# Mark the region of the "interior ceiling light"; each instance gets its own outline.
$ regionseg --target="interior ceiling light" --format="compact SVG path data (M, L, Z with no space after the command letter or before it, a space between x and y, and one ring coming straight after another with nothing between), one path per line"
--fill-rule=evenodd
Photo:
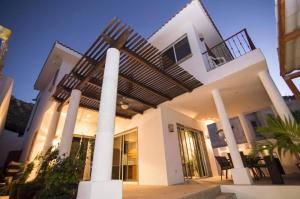
M120 105L123 110L127 110L129 108L129 104L124 100L126 99L124 99L120 101Z

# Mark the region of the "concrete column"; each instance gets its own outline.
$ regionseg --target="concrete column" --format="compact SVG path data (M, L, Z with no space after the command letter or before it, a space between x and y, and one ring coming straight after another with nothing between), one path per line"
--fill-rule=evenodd
M59 155L61 156L66 155L64 156L69 156L69 155L71 148L74 130L76 122L77 114L81 97L81 91L79 90L74 89L73 91L72 89L71 95L69 101L70 101L66 117L62 133L61 141L59 145Z
M248 168L245 168L242 161L238 148L228 116L226 112L224 104L221 96L219 90L212 90L212 94L215 102L216 107L223 129L224 133L231 156L234 167L232 171L233 180L235 184L252 184L252 179L249 172Z
M100 198L111 199L122 199L122 181L118 180L111 180L112 168L113 146L113 138L115 126L116 101L117 97L118 76L119 68L119 64L120 54L119 50L110 47L107 51L105 67L102 87L100 105L99 113L98 128L96 134L96 138L93 159L92 172L91 177L91 181L80 182L77 199L96 199Z
M52 145L52 141L54 140L56 133L56 131L60 116L60 111L57 111L58 103L56 103L55 107L53 111L54 111L52 116L51 121L49 125L48 132L43 148L42 153L45 154Z
M253 148L253 144L255 141L255 136L251 128L250 127L248 122L244 114L240 113L242 114L238 114L238 117L239 119L244 132L247 142L248 143L250 148Z
M289 118L293 120L294 120L293 115L292 115L290 110L285 102L282 97L278 89L272 79L268 71L267 70L263 70L258 73L258 75L261 81L273 104L276 111L280 117L282 119Z

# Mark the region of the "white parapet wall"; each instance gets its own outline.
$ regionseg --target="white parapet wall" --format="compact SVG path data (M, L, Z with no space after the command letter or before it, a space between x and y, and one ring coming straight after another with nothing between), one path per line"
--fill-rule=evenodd
M221 191L225 193L235 193L237 198L238 199L284 199L282 198L289 199L299 199L300 197L300 186L294 185L221 185Z

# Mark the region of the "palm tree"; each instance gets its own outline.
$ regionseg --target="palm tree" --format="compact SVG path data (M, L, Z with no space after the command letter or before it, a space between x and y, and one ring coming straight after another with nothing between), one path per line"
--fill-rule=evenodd
M266 139L263 141L257 142L253 152L256 154L263 151L268 151L271 156L276 149L279 155L279 156L284 155L288 152L291 154L298 156L300 152L300 124L293 120L289 118L282 119L278 117L269 116L267 119L267 127L261 127L256 130Z

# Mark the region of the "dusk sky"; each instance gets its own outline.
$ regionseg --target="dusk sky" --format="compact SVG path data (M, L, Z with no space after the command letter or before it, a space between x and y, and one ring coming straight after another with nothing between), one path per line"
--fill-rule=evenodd
M34 83L41 69L54 42L57 40L78 51L84 53L111 19L116 16L131 26L138 32L146 38L150 35L186 4L189 0L85 0L50 0L46 1L36 0L0 0L0 24L11 29L13 33L9 43L9 50L6 58L5 73L15 79L13 93L17 98L30 102L38 93L33 88ZM250 35L256 46L262 50L267 59L268 65L272 76L283 95L290 95L291 93L279 75L278 59L277 52L277 40L275 16L274 0L203 0L205 5L224 38L228 37L246 27Z

